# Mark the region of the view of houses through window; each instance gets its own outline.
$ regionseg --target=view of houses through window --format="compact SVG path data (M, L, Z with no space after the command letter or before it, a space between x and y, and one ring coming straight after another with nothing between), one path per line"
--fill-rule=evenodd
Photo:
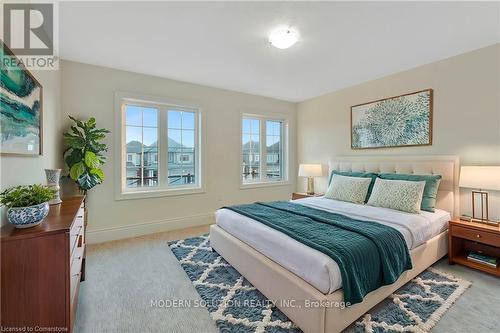
M283 175L283 166L282 159L283 161L282 151L283 153L282 144L282 122L276 121L266 121L266 177L270 180L281 180Z
M126 176L125 183L127 188L148 187L152 188L160 186L164 187L168 183L168 187L172 186L196 184L196 140L197 112L174 108L161 108L148 107L126 104L125 111L126 161ZM167 137L167 143L158 145L160 137ZM161 171L166 173L160 176ZM163 162L164 168L160 167Z
M127 157L126 166L126 180L127 187L144 187L142 186L153 187L158 186L158 164L157 160L158 148L158 110L154 108L143 107L127 105L126 110L126 153Z
M243 159L242 164L243 180L246 181L260 179L260 119L243 118L242 127L242 149Z
M186 111L168 110L168 171L168 185L182 185L195 183L195 149L194 145L195 141L195 113Z
M129 189L140 188L162 189L183 186L198 185L198 169L198 111L194 109L149 103L124 103L124 128L126 141L124 149L125 169L124 181L125 187ZM284 134L285 123L281 120L263 118L256 116L243 116L242 121L242 159L241 170L243 183L280 181L285 179Z
M283 148L283 137L284 133L282 121L261 119L248 116L242 117L242 175L243 183L274 181L279 181L284 179L283 171L284 167ZM266 145L261 150L261 143ZM264 170L263 174L260 170Z

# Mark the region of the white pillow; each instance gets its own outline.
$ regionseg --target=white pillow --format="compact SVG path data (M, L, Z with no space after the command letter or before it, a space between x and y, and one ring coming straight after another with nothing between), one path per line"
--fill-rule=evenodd
M351 202L359 204L363 204L366 198L370 184L372 179L370 178L353 177L345 176L334 174L331 181L326 193L325 194L325 198L333 199L343 201Z
M374 185L371 195L367 203L368 205L382 207L416 214L420 213L420 209L425 185L425 181L388 180L377 178Z

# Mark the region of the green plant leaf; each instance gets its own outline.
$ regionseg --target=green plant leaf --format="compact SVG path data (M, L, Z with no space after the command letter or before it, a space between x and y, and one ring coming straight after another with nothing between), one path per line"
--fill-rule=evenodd
M91 134L93 141L104 139L107 136L103 133L93 133Z
M100 155L101 154L96 154L98 159L99 159L101 165L105 163L106 161L106 156Z
M26 207L43 203L47 202L51 200L55 197L56 190L42 185L35 184L33 185L25 185L12 187L5 190L0 194L0 203L10 208L13 207Z
M70 127L73 133L78 136L81 137L82 135L81 131L75 126L74 125Z
M90 132L95 133L110 133L112 132L106 129L95 129Z
M81 161L82 159L82 152L79 150L71 150L71 152L66 154L65 159L65 161L69 168L70 168L75 164Z
M78 127L83 128L85 127L83 122L71 116L69 116L70 119L74 121L77 125Z
M86 172L86 173L83 174L78 178L77 183L79 184L80 188L86 191L101 183L101 182L100 178L96 175L92 174Z
M86 165L91 169L93 169L99 167L100 163L99 159L98 158L95 153L94 153L90 151L86 151L85 154L84 160Z
M91 117L86 123L87 126L92 129L93 127L94 129L96 125L96 121L94 117Z
M77 180L79 179L81 175L86 171L85 166L83 162L79 162L75 164L70 168L70 178L76 181Z
M101 181L104 181L105 177L103 170L99 168L94 168L96 169L92 169L91 168L90 173L99 177Z
M64 142L70 147L76 149L81 149L85 147L85 139L82 138L68 133L65 133L64 136Z

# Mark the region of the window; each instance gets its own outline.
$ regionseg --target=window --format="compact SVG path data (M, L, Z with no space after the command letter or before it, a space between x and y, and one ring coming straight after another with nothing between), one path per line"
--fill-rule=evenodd
M122 149L120 161L121 166L121 188L117 198L119 199L135 197L145 193L157 193L149 196L155 196L159 193L175 192L180 194L194 192L201 189L200 150L199 136L200 130L200 113L198 109L190 107L171 105L154 101L149 102L119 96L117 100L119 104L119 112L121 128L121 143Z
M259 160L260 154L260 119L243 118L242 135L242 154L243 158L242 160L243 180L244 182L260 180L260 164Z
M125 121L126 143L125 147L128 158L131 162L126 164L126 188L151 187L158 187L158 164L153 161L152 155L157 153L158 143L158 109L149 107L144 107L133 105L125 105Z
M266 121L266 135L265 133L266 141L266 177L270 180L282 180L283 176L283 166L282 159L283 161L282 136L282 122L278 121Z
M196 116L195 112L189 111L173 110L168 110L168 150L173 156L169 155L168 170L168 184L171 186L176 186L196 183L195 160L195 122Z
M283 120L268 119L261 117L244 115L242 119L242 159L241 163L243 184L256 183L277 182L286 180L285 170L284 147L285 130L286 124Z

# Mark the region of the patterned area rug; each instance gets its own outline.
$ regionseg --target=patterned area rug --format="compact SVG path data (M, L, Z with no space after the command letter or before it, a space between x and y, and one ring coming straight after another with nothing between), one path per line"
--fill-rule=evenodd
M218 254L211 249L208 235L170 242L169 246L192 282L220 331L235 333L254 332L258 333L301 332L277 307L254 287ZM352 326L348 331L372 333L415 332L429 332L449 308L471 284L467 282L434 269L429 268L367 313Z

